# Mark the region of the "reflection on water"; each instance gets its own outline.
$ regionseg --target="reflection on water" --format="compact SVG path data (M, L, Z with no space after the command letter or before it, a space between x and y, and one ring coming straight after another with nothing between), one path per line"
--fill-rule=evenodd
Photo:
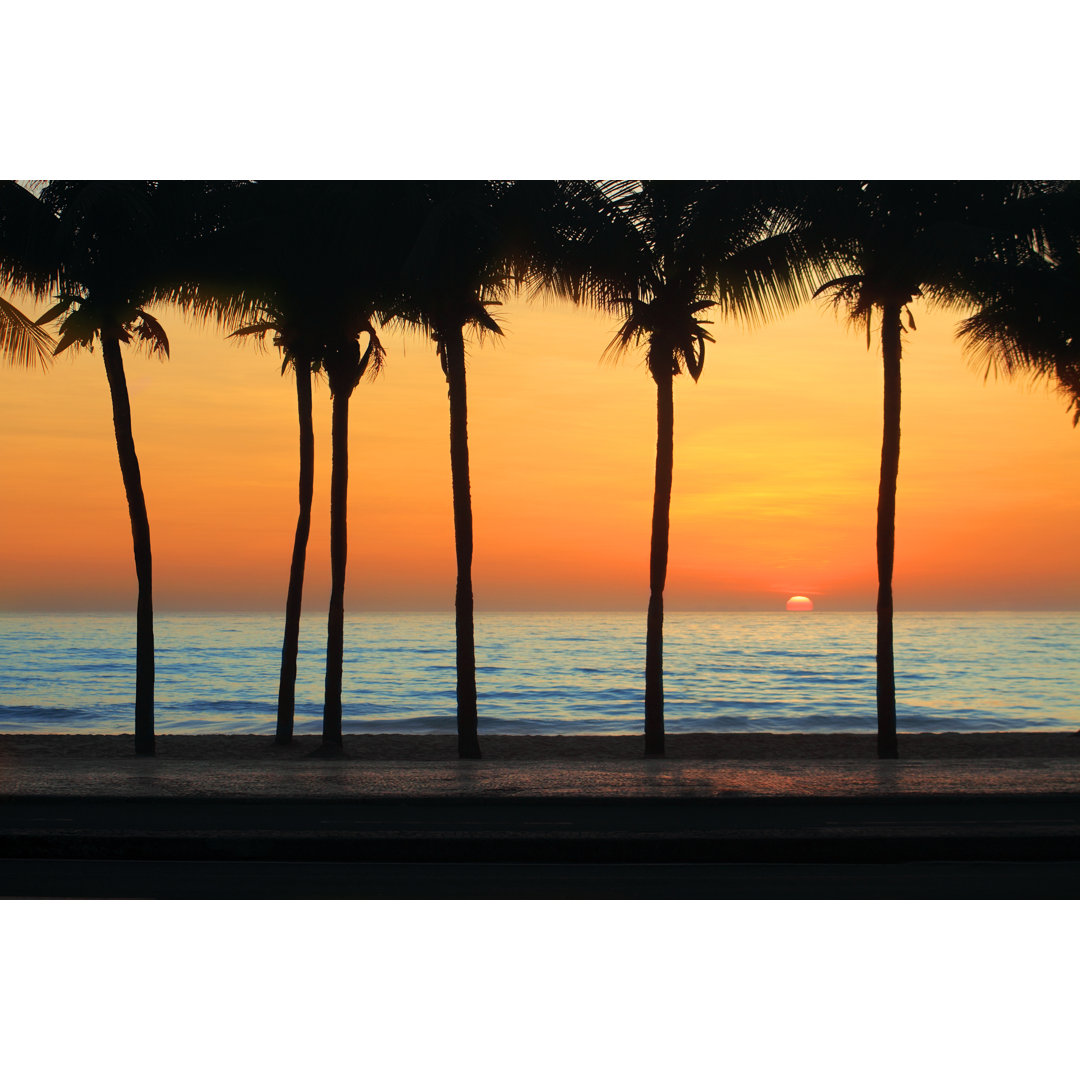
M785 613L670 613L665 620L666 710L668 731L874 731L875 725L873 613L815 613L796 616ZM1076 613L928 613L896 616L897 697L900 731L1074 730L1080 726L1077 661L1080 651L1080 614ZM645 622L639 613L496 614L477 616L478 687L482 733L637 733L641 727ZM133 615L0 615L0 731L126 732L133 726L135 627ZM277 615L159 615L156 622L157 727L160 732L272 732L274 723L281 629ZM356 614L347 619L343 702L345 731L437 733L455 730L453 614ZM297 731L316 732L321 728L324 630L321 614L303 626L297 685Z

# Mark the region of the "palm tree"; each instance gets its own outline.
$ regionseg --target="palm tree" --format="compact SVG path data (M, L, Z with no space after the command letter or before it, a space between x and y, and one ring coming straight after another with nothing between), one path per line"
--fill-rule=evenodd
M282 348L285 358L281 371L292 368L296 385L299 444L298 513L291 558L279 678L275 738L276 745L288 745L292 740L295 712L295 689L307 546L309 540L313 497L315 452L314 443L312 383L319 364L302 346L294 344L287 330L287 320L283 320L274 341ZM256 333L256 327L244 327L235 334Z
M275 739L276 745L289 745L294 732L295 688L307 547L310 531L314 481L314 445L312 381L321 366L319 327L307 316L311 277L308 266L290 250L290 223L303 215L304 203L310 203L311 192L295 185L237 185L228 192L220 216L220 228L204 236L188 251L184 277L168 298L203 321L213 321L233 339L254 339L261 347L268 333L283 354L282 375L291 370L295 377L299 434L298 514L291 557L279 677Z
M295 373L300 434L299 510L292 553L280 674L275 742L289 744L294 726L296 672L306 553L310 528L314 467L311 380L319 371L328 375L332 398L331 555L332 584L329 610L322 753L335 756L342 752L341 705L345 577L347 546L348 406L352 392L365 372L377 373L386 354L374 331L376 284L385 267L388 230L397 219L393 211L394 185L379 183L271 182L243 186L233 193L223 229L194 246L185 283L169 298L203 318L213 318L234 337L263 337L269 332L284 354L283 374L290 366ZM362 356L357 341L363 333L369 338Z
M349 403L353 391L369 366L374 373L381 366L385 353L369 319L362 323L353 315L354 322L335 348L327 348L324 354L324 364L328 375L333 404L332 417L331 526L331 595L329 609L322 744L318 753L323 756L343 756L341 692L343 669L344 595L347 560L347 494L349 461L348 446ZM365 331L369 337L367 347L361 356L357 339ZM347 326L350 315L343 320Z
M877 514L877 749L879 758L898 757L893 639L893 582L896 495L900 445L902 334L916 327L909 305L918 298L947 308L962 309L978 299L977 283L998 279L1008 266L1036 243L1039 225L1035 199L1044 189L1036 183L873 182L814 186L805 207L812 222L833 237L831 244L848 272L823 284L815 295L827 295L857 323L865 323L869 349L874 314L880 315L880 335L884 374L884 414Z
M238 327L228 335L239 339L254 337L261 341L267 333L273 334L273 342L283 353L282 374L292 370L296 388L299 440L298 514L291 557L280 665L275 735L275 744L283 746L291 743L294 731L295 691L307 548L310 532L314 484L315 451L314 439L312 383L321 365L321 358L314 354L304 335L291 332L293 320L284 312L268 312L266 303L253 305L262 319Z
M161 325L145 308L171 269L170 256L175 245L195 227L185 208L186 193L182 186L142 182L54 181L40 187L40 197L14 183L5 181L0 199L0 258L5 284L36 299L54 298L57 302L38 320L39 326L58 320L59 338L55 354L75 345L92 349L95 340L100 344L112 402L115 435L131 525L138 587L136 646L135 753L141 755L154 754L154 650L151 541L147 510L132 432L130 408L121 345L144 344L153 352L168 356L168 340Z
M397 320L426 330L436 343L437 356L448 385L453 510L457 575L455 592L458 754L463 758L481 758L478 727L472 573L473 531L467 427L466 328L501 336L502 330L489 311L512 287L519 256L535 223L524 203L537 194L539 186L477 182L412 183L405 188L406 202L413 206L406 216L420 222L402 266L396 310Z
M553 275L552 287L560 294L622 312L625 317L609 349L617 355L638 344L646 348L646 364L657 391L657 441L650 550L650 595L647 621L645 707L645 754L664 754L663 621L669 542L674 436L673 380L685 370L696 383L703 370L706 343L713 341L702 315L715 307L721 316L754 323L790 308L809 295L817 265L782 209L781 190L773 186L733 182L641 181L575 186L567 197L581 209L576 251L569 251L564 271Z
M293 330L300 321L282 313L273 321L254 322L233 332L233 336L261 335L272 331L285 356L283 371L291 366L296 378L300 439L299 510L290 569L280 675L275 744L289 745L294 729L295 685L306 552L310 529L314 468L314 444L311 383L315 371L328 373L332 399L331 552L331 595L329 609L322 744L317 754L338 757L343 751L341 699L343 672L344 599L347 552L348 425L350 396L366 372L377 373L386 355L369 319L360 326L356 315L347 310L332 315L324 311L315 317L323 332L311 336ZM368 345L361 356L357 339L362 332L368 334ZM333 326L355 326L342 332L335 341Z

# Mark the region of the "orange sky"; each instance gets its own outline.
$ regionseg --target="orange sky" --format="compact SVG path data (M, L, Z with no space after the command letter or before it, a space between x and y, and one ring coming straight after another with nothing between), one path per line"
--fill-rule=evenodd
M881 417L880 355L825 308L812 305L754 332L717 324L701 382L677 379L675 468L668 609L781 609L792 593L812 596L818 610L874 608L874 524ZM638 356L600 363L614 320L561 305L519 302L501 309L506 338L471 346L469 371L470 437L476 542L474 575L477 609L641 609L645 607L655 425L655 390ZM896 582L898 609L1077 608L1080 604L1080 440L1060 399L1043 388L983 380L966 365L952 339L953 319L915 308L918 332L906 334ZM165 311L173 358L126 357L135 434L151 521L157 609L282 609L296 512L296 392L280 374L278 352L224 341ZM0 495L5 525L0 536L0 610L134 608L135 582L129 529L100 354L68 352L46 373L0 368ZM432 346L421 337L384 334L390 357L381 377L361 384L352 401L348 608L439 610L452 607L454 578L446 390ZM317 477L306 595L307 611L325 610L328 594L329 393L324 382L316 388Z

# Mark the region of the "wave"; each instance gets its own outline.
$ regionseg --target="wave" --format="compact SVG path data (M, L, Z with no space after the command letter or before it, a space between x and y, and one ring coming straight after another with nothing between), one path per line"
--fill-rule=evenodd
M171 701L157 701L156 709L165 711L219 714L238 713L271 713L276 715L276 701L262 700L210 699L184 699Z
M36 722L51 720L62 722L95 718L98 714L91 710L77 707L18 705L14 706L0 705L0 723L26 721Z

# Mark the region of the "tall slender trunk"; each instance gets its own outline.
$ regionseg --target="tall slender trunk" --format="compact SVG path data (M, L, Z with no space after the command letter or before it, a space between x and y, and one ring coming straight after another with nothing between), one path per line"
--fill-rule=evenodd
M645 755L664 755L663 626L663 599L668 557L673 458L674 411L673 406L673 376L669 371L655 377L657 385L657 440L650 559L650 595L647 623L645 704Z
M877 668L878 758L898 758L893 641L893 596L892 583L894 562L896 493L900 447L901 383L901 304L888 303L883 306L882 349L884 373L884 411L877 523L877 560L878 578L876 664Z
M275 742L279 745L289 745L294 729L295 688L300 624L307 544L309 539L314 475L314 440L312 410L311 366L307 360L294 358L299 425L299 510L294 541L287 598L279 686L276 735Z
M151 539L139 465L132 435L130 405L119 340L116 329L103 329L101 333L102 352L111 395L115 436L131 526L138 588L136 643L135 754L152 756L155 752L154 709L154 646Z
M341 693L342 689L343 655L344 597L347 556L348 421L351 385L335 386L332 380L332 467L330 501L331 565L331 592L328 621L323 728L321 753L338 757L343 754Z
M460 758L481 758L479 745L474 630L474 605L472 583L473 532L467 426L467 398L464 343L461 326L439 337L445 351L450 410L450 442L457 577L455 604L456 622L457 712L458 752Z

